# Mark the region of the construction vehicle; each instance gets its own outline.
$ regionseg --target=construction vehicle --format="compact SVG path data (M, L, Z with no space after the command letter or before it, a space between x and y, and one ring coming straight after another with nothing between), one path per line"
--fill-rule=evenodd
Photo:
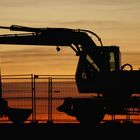
M127 64L121 65L121 55L120 51L119 46L104 46L102 42L100 37L95 33L91 31L82 29L58 28L35 28L23 26L15 25L9 26L11 27L0 26L1 29L7 29L13 31L19 31L27 33L11 34L6 34L0 35L0 44L26 45L33 45L56 46L57 51L60 51L60 46L66 46L71 48L79 59L75 75L76 84L80 95L89 93L101 95L91 98L74 98L70 97L64 99L64 103L57 108L60 111L62 111L71 116L75 116L78 121L82 124L99 124L103 119L106 114L118 114L123 115L129 113L128 108L140 107L140 102L138 97L134 98L132 97L134 93L140 93L140 70L133 70L132 64ZM100 44L101 45L97 45L91 37L92 36L97 38ZM130 69L125 69L125 67L130 67Z

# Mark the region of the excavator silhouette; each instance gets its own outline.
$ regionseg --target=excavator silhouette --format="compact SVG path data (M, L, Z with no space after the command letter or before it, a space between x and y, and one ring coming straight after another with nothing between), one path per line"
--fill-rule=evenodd
M27 33L13 34L8 34L0 35L0 44L37 45L43 45L56 46L57 51L59 51L61 46L66 46L71 48L75 52L79 59L75 75L76 82L79 94L85 94L89 93L98 94L101 96L93 96L93 98L74 98L70 97L64 99L64 103L57 108L60 111L64 112L69 115L75 116L78 121L82 124L92 124L96 125L100 123L103 119L106 114L119 114L121 115L130 113L128 108L140 107L140 102L139 98L133 98L133 94L140 93L140 70L133 70L132 64L125 64L121 66L121 54L118 46L104 46L99 36L93 32L88 30L79 29L61 28L35 28L16 25L9 26L11 27L0 26L1 29L8 29L12 31L19 31ZM97 38L100 44L101 45L97 45L91 37L92 36ZM126 69L127 66L131 69Z

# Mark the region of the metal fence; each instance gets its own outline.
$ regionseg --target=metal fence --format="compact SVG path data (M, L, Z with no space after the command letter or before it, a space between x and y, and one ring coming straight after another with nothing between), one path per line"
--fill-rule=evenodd
M77 122L75 118L67 115L61 112L57 111L57 107L63 103L65 97L69 97L78 96L78 91L75 83L75 79L73 75L36 75L30 74L28 75L3 75L1 76L2 88L2 98L6 99L8 102L8 106L12 108L29 108L33 110L32 114L28 119L26 122L32 122L30 121L37 122L59 122ZM6 116L5 118L0 118L0 122L9 122L9 120Z
M8 102L8 106L12 108L24 108L32 109L32 113L29 117L26 122L40 122L38 123L50 122L59 123L57 122L66 123L80 123L75 119L77 118L68 115L62 112L59 112L56 108L63 103L65 97L86 97L93 96L93 94L79 94L75 81L75 77L72 75L37 75L29 74L27 75L3 75L1 76L2 88L2 98L6 99ZM116 119L118 118L123 120L125 119L132 118L137 120L138 121L140 120L139 115L135 115L136 117L134 118L129 116L118 116L116 115L115 117L107 114L104 119L104 120L109 119ZM7 122L10 123L9 119L6 117L4 118L0 118L0 122L3 123Z
M3 75L1 76L2 90L2 98L6 99L8 102L8 106L11 108L28 108L33 109L34 90L33 89L34 84L33 79L34 81L33 75ZM3 117L5 118L0 118L0 121L3 122L9 122L9 121L8 117ZM27 121L32 120L33 122L34 117L34 113L32 113L32 114Z

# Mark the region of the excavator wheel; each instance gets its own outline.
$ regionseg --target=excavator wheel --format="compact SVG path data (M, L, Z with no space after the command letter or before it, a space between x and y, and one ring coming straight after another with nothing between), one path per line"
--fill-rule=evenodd
M103 119L105 115L104 108L104 106L100 104L95 102L96 103L91 103L93 102L89 103L87 101L87 104L83 103L82 105L82 103L77 106L77 109L76 118L80 123L80 124L84 125L88 125L88 126L90 125L95 126L100 124L100 123Z

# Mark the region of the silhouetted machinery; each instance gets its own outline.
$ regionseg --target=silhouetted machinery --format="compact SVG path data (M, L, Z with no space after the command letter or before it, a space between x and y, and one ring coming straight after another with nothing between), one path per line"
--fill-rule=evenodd
M23 124L31 114L32 113L32 109L28 109L16 108L12 108L8 106L8 101L3 98L2 95L2 85L1 76L1 72L0 74L0 118L7 117L9 118L9 120L16 124Z
M102 42L99 36L93 32L87 30L79 29L57 28L34 28L15 25L9 26L11 27L0 26L0 28L13 30L14 31L22 31L27 33L19 34L10 34L0 35L0 44L39 45L43 45L56 46L58 51L60 50L59 46L68 46L73 49L76 54L79 58L79 59L75 76L77 86L79 93L84 94L90 93L97 94L101 95L93 98L65 98L64 103L60 106L57 109L66 113L71 116L75 116L80 123L88 123L97 124L101 122L106 114L129 114L127 108L140 107L139 98L132 98L132 96L135 92L139 94L140 90L140 70L134 70L130 64L125 64L121 66L121 57L120 51L118 46L103 46ZM98 45L93 41L91 37L92 35L96 37L99 41L101 45ZM125 67L129 67L131 68L126 70Z

